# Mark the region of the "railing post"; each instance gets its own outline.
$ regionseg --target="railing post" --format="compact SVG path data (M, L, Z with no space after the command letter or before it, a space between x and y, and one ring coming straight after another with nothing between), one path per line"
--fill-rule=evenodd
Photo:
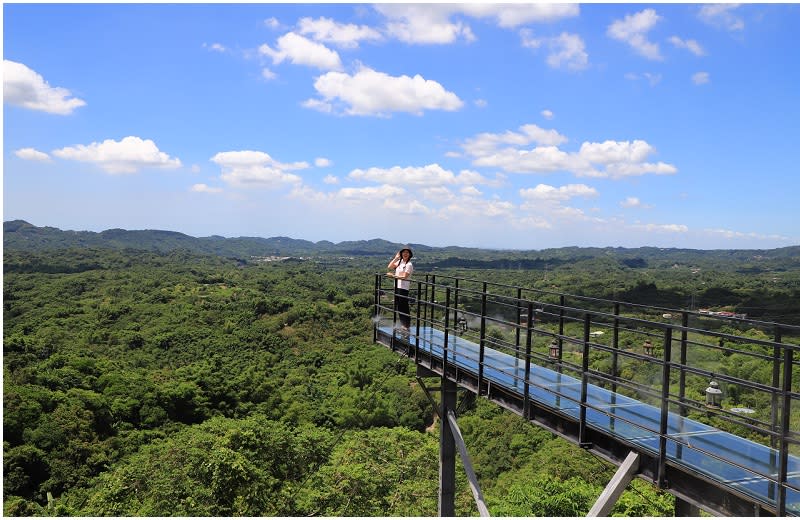
M559 333L558 344L560 353L563 349L563 342L562 338L564 333L564 320L565 312L564 314L565 298L563 294L559 298L560 311L559 309Z
M679 392L679 398L680 402L679 413L681 417L685 417L687 413L687 409L684 405L685 397L686 376L685 369L687 361L688 330L687 332L689 316L688 312L684 311L682 314L682 318L681 323L682 327L681 334L680 351Z
M778 413L779 407L779 398L778 389L781 388L780 380L781 372L781 347L777 344L781 342L781 331L779 327L775 332L775 341L776 345L773 348L773 359L772 382L773 391L772 394L771 418L772 432L776 433L770 436L770 445L773 449L777 448L779 441L775 434L779 432L779 417Z
M612 354L612 391L616 397L617 386L618 366L619 332L619 323L620 307L619 302L614 302L614 309L613 332L612 345L613 349Z
M666 461L667 455L666 451L669 409L670 373L671 356L672 334L671 326L664 331L663 355L661 401L661 411L659 435L659 462L657 480L658 487L663 489L666 485Z
M436 299L435 295L436 289L436 276L432 274L430 287L431 289L431 295L429 301L430 305L428 307L430 310L429 323L433 323L435 315L435 303Z
M524 378L524 389L523 414L523 418L528 419L532 419L532 416L530 406L529 385L530 375L531 355L532 337L532 323L533 325L532 312L533 306L532 302L528 302L528 313L526 331L525 369Z
M377 342L377 333L379 325L380 315L380 293L381 277L380 273L375 275L374 290L374 310L373 331L373 342Z
M481 301L481 310L479 344L478 382L478 396L482 395L482 388L481 383L483 379L484 369L485 342L486 334L485 335L486 322L487 287L487 283L483 281Z
M590 335L591 317L587 312L584 316L583 353L581 377L581 385L579 435L579 444L581 448L590 448L592 444L587 441L587 429L586 420L587 406L588 384L588 368L590 344Z
M786 491L788 467L789 434L790 422L792 378L793 352L792 348L784 348L784 363L782 393L782 405L781 409L782 413L780 447L780 454L778 472L778 492L776 500L777 512L776 516L780 517L784 517L786 512Z
M418 360L419 356L420 330L420 315L422 306L420 302L419 297L422 293L421 288L422 281L417 281L417 293L418 297L417 301L415 317L416 321L415 342L414 349L414 358L415 362Z
M459 280L457 277L455 280L455 286L453 302L453 323L457 325L458 323L458 308L459 286Z
M515 325L515 357L518 357L519 348L520 344L520 329L521 309L522 287L517 287L516 308L517 311ZM529 305L528 313L530 317L531 309L530 311L531 305Z
M451 289L449 286L445 288L445 299L444 322L443 368L443 376L446 376L447 370L449 343L449 321L450 312L449 314L450 304Z

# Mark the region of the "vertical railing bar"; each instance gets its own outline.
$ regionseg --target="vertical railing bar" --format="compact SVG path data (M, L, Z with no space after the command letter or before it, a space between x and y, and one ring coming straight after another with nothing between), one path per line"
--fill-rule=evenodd
M619 302L614 302L614 309L613 332L612 345L613 343L612 362L612 391L616 396L617 387L618 363L619 337L619 328L620 322L619 318L620 312L620 306Z
M686 374L685 369L687 362L688 330L687 332L689 321L689 314L685 310L682 314L681 324L682 326L681 335L680 352L679 363L680 361L679 383L679 399L680 403L679 413L681 417L685 417L687 413L687 408L684 404L685 398Z
M531 355L533 320L533 304L529 300L527 310L528 312L526 328L526 339L525 362L524 387L523 417L529 420L533 418L531 412L530 406L529 385L530 375Z
M564 318L565 314L564 310L565 304L565 298L563 294L559 297L559 303L560 307L559 312L559 336L558 340L559 352L563 351L563 345L564 323ZM561 357L560 355L559 359L560 361Z
M672 336L672 327L667 327L664 332L662 375L661 404L661 411L659 435L658 476L658 486L663 489L666 485L666 478L667 438L669 406L670 376Z
M522 288L517 286L517 295L516 308L517 312L515 324L515 357L518 357L518 355L520 344L520 324L521 314L522 306L521 308Z
M373 342L377 342L378 329L379 325L380 317L380 293L381 277L380 273L375 275L374 294L375 299L374 308L373 333Z
M582 448L586 448L590 446L586 439L587 433L586 417L587 409L588 381L588 371L591 317L589 313L584 314L583 354L581 380L580 412L579 415L579 444Z
M483 282L482 290L481 303L480 333L479 346L478 380L478 396L482 395L482 384L484 376L485 337L486 319L487 282Z
M445 289L445 301L444 324L444 334L443 357L443 377L446 377L447 373L447 367L449 344L449 331L450 303L451 289L448 285Z
M772 393L771 420L773 435L770 436L770 447L776 449L779 443L779 439L777 435L779 431L779 420L778 411L780 402L779 391L781 387L780 379L781 373L781 347L777 344L781 342L781 332L779 327L775 333L775 344L773 348Z
M422 305L421 305L419 297L421 296L422 292L421 288L422 286L422 282L417 280L417 303L415 316L416 322L415 340L414 349L414 358L415 362L418 361L419 355L420 333L420 314ZM427 288L426 293L427 295Z
M780 447L780 455L778 471L778 479L777 512L776 516L781 517L785 516L786 511L788 460L788 452L789 448L788 443L790 422L791 402L793 351L791 348L784 348L784 363L782 393L782 417Z
M458 313L459 282L459 278L456 278L455 281L454 302L453 305L453 322L457 327L458 321L458 317L457 313Z

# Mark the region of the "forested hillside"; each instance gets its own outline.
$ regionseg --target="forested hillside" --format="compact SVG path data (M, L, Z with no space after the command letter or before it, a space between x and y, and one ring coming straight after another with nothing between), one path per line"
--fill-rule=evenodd
M8 516L433 516L437 512L438 426L409 361L372 343L373 273L382 272L397 245L382 241L333 245L296 245L291 239L273 239L271 251L230 252L226 245L215 252L191 249L195 239L162 232L139 232L137 240L170 243L164 249L105 238L97 242L51 241L73 233L6 222L4 236L3 325L3 414L4 514ZM498 265L500 251L419 249L415 257L418 273L451 271L476 278L587 295L661 303L738 308L789 323L799 322L800 270L797 248L755 253L664 250L567 249L547 252L508 252L509 265ZM481 399L462 402L459 422L493 516L585 516L616 468ZM673 499L636 480L613 513L635 516L667 516L673 514ZM457 514L477 515L463 471L458 471ZM278 241L309 249L305 257L280 248ZM51 236L37 242L29 234ZM105 235L130 236L120 230Z

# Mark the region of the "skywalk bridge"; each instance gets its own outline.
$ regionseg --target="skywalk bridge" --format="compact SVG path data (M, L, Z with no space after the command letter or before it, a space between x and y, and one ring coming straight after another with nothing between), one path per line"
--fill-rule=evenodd
M697 516L698 509L720 516L800 516L800 369L800 327L591 298L448 276L430 274L411 280L411 331L399 332L391 276L376 274L374 341L416 361L419 376L439 376L442 383L440 413L443 431L458 431L454 414L458 388L483 397L621 467L630 473L621 488L635 475L676 496L676 515ZM440 515L451 516L453 510L442 506L443 494L453 496L453 484L440 482ZM443 433L440 455L453 454L452 443Z

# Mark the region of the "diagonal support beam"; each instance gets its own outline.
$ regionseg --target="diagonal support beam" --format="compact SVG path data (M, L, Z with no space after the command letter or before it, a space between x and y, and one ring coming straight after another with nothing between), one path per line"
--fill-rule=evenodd
M447 411L447 419L450 425L451 432L458 450L461 457L464 468L467 475L470 487L481 517L489 517L491 516L486 505L475 473L461 433L456 421L455 414L451 411Z
M607 517L621 495L638 471L640 461L640 457L638 453L631 451L626 458L587 515L587 517Z

